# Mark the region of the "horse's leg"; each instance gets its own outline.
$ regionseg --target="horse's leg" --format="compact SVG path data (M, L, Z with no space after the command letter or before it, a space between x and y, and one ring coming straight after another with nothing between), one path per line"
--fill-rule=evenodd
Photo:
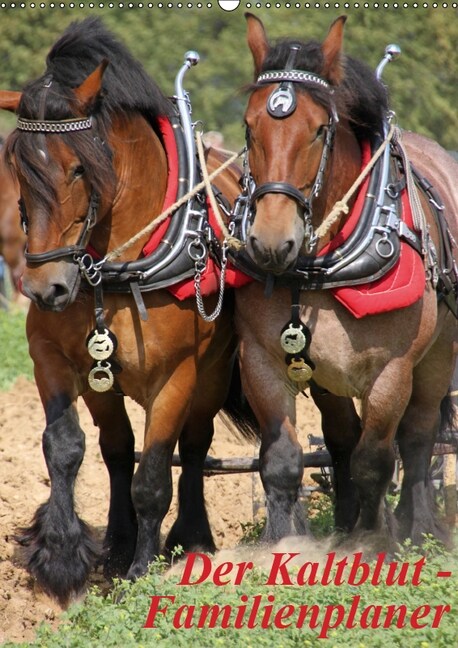
M138 525L137 545L133 561L127 575L130 580L145 574L149 563L159 554L161 523L170 506L172 495L172 480L171 467L173 451L189 412L189 406L193 397L196 381L195 359L191 357L181 363L168 379L146 413L146 429L144 446L139 464L132 481L132 498L137 517Z
M130 422L125 408L124 397L113 392L100 393L88 392L82 396L100 432L100 444L102 456L109 472L110 484L110 503L107 528L104 544L104 573L106 577L125 576L134 557L137 535L137 522L131 496L131 486L135 463L135 441Z
M230 345L208 371L199 373L195 396L191 410L179 439L179 449L182 468L178 490L179 509L177 518L168 535L165 545L168 554L177 545L181 545L186 552L197 548L210 552L214 551L215 547L205 506L203 469L205 460L212 441L214 430L213 419L221 408L226 398L232 371L234 351Z
M295 427L296 421L295 397L292 386L286 385L284 368L273 363L265 350L251 337L248 327L244 333L240 354L241 377L244 391L259 423L261 439L260 456L260 474L266 496L267 510L267 518L262 540L269 542L278 540L289 535L306 534L305 514L303 508L298 500L303 474L303 450L297 439Z
M85 452L85 436L79 424L75 403L77 396L76 387L77 379L67 361L53 345L44 343L38 352L34 343L31 348L35 364L35 377L46 415L46 426L43 436L43 450L50 478L51 488L49 500L38 508L31 526L22 530L22 536L18 540L25 547L29 570L44 590L59 601L62 606L66 606L72 596L82 590L96 556L96 546L87 526L77 515L74 508L74 483Z
M322 428L325 444L331 456L334 476L333 485L335 495L334 514L336 530L348 532L353 529L359 514L359 500L357 490L351 477L350 468L351 456L361 436L361 422L356 410L352 399L336 396L323 390L312 381L311 386L311 395L322 415Z
M353 534L358 540L360 536L373 540L373 549L385 550L393 545L394 521L385 507L385 495L391 480L395 465L394 436L411 394L411 370L400 358L391 361L378 377L362 401L362 433L361 438L353 453L351 461L351 475L357 488L360 504L360 513Z
M441 423L441 403L451 381L454 365L453 351L450 342L444 344L439 340L415 369L414 374L412 395L399 427L398 434L399 448L403 464L403 476L400 499L396 512L399 528L399 534L401 541L409 536L416 545L421 545L424 539L423 534L429 533L447 544L448 536L445 525L441 525L436 516L436 510L429 471L436 435Z
M186 551L199 550L210 552L216 551L205 506L204 493L203 465L213 437L213 417L206 414L201 417L190 416L184 427L179 440L179 450L182 468L182 472L179 479L178 492L179 509L177 519L174 523L166 539L165 548L168 555L174 548L179 545Z

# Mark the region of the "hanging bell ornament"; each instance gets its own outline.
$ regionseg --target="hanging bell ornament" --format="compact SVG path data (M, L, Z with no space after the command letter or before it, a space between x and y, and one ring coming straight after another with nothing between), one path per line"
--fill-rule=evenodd
M282 333L280 339L280 343L283 350L288 354L298 354L306 347L307 339L302 326L294 326L293 323L289 323L289 326Z
M102 331L96 329L89 334L86 342L89 355L95 360L99 361L108 359L113 353L115 349L115 342L113 334L106 328Z
M303 358L297 359L293 358L288 366L287 371L288 378L295 383L307 384L313 375L313 371L311 367L307 364Z
M114 377L112 372L110 363L106 362L104 366L99 360L89 373L88 380L90 388L97 392L106 392L114 385Z

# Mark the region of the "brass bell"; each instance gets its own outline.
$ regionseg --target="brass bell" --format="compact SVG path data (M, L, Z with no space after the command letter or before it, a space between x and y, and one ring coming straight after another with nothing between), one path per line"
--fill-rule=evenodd
M113 354L114 348L114 344L109 332L106 328L102 332L95 330L92 332L87 341L87 346L89 354L94 360L106 360Z
M114 377L111 369L111 365L107 362L103 367L101 361L98 361L95 367L93 367L88 376L88 381L91 389L97 392L106 392L114 385Z
M290 380L296 383L307 383L311 378L313 374L312 368L307 364L303 358L295 359L293 358L290 363L287 369L287 374Z
M300 352L306 347L307 340L301 326L297 327L290 323L287 329L282 332L280 339L281 348L288 354L295 354Z

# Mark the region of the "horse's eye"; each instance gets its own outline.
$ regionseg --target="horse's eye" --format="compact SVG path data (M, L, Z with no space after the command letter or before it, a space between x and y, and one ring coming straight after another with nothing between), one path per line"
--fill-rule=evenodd
M81 165L77 165L73 170L73 176L76 180L77 179L84 175L85 171L84 167Z
M245 128L245 138L248 149L250 147L251 139L251 132L249 127L246 123Z
M327 127L326 125L321 125L318 129L316 135L316 139L321 139L324 134Z

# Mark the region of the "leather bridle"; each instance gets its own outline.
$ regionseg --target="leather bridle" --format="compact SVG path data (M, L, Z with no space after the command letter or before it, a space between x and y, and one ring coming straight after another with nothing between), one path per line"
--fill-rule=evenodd
M67 257L71 257L75 262L79 263L81 259L86 253L86 248L93 228L97 221L100 195L92 188L87 212L83 222L81 231L75 244L40 253L31 253L25 250L25 257L28 265L37 265ZM23 132L47 134L68 133L91 129L93 125L92 117L87 117L59 120L47 120L43 119L37 120L27 119L19 117L17 121L17 128ZM23 198L18 201L23 230L27 233L28 225L28 219Z
M312 253L318 241L311 222L312 214L312 203L319 194L323 184L326 167L332 149L338 117L333 102L331 108L320 162L310 194L306 197L299 189L289 183L281 181L270 181L257 186L250 196L251 209L255 210L257 200L270 193L283 194L293 199L301 207L305 228L304 245L307 253ZM267 102L267 111L275 118L285 118L294 112L296 105L294 94L294 84L312 83L327 89L332 93L333 91L327 81L312 73L288 68L288 64L284 70L280 70L263 72L257 79L257 85L263 85L281 82L280 88L273 91ZM281 90L285 93L289 93L293 96L287 104L289 108L282 113L278 110L273 111L271 107L272 97Z
M82 225L82 228L76 243L72 245L60 247L53 250L40 253L29 253L26 248L25 257L28 265L39 265L48 262L68 257L72 257L73 260L78 263L81 258L86 254L86 247L90 239L91 232L97 221L99 202L99 195L92 189L87 213ZM25 206L22 199L19 202L19 207L21 214L21 222L27 225L28 219L25 210Z

